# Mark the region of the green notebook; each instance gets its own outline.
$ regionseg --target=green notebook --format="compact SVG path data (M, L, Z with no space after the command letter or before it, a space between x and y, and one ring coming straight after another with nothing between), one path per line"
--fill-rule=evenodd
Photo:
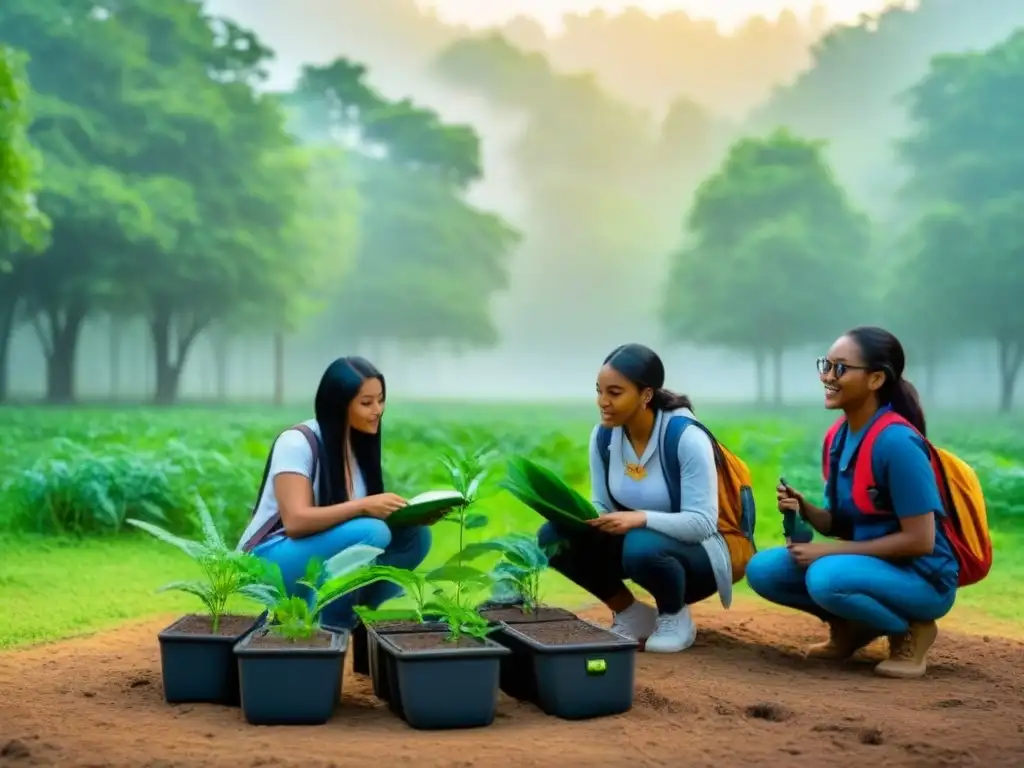
M394 512L386 519L388 524L395 527L403 527L421 525L442 512L460 505L464 500L463 496L457 491L450 489L446 490L433 490L422 493L408 500L408 505Z

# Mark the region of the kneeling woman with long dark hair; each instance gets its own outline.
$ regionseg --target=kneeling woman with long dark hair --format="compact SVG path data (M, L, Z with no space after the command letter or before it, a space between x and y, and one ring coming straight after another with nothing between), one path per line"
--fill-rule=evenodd
M421 526L391 530L385 521L391 513L407 504L401 496L384 491L381 463L381 423L386 401L385 377L366 359L352 356L335 360L323 375L315 399L315 418L282 433L273 446L264 489L251 522L241 538L240 547L280 565L286 585L294 594L304 591L296 586L312 558L327 560L351 546L362 544L384 549L378 563L412 570L424 560L432 543L429 529ZM331 627L350 628L354 623L353 605L362 604L374 607L399 594L399 588L388 583L378 583L329 603L321 620Z
M693 645L697 632L688 607L718 592L725 607L731 604L732 570L729 549L718 528L718 477L712 439L697 425L689 399L664 389L665 369L659 356L644 345L630 344L617 348L605 360L597 379L597 400L602 419L590 438L590 467L593 502L600 514L589 532L560 531L549 522L540 531L539 542L544 547L560 540L565 544L551 559L552 567L605 603L614 614L612 629L620 635L645 642L645 651L668 653L681 651ZM695 422L678 434L678 445L665 446L666 428L675 415ZM622 580L629 578L652 594L658 609L637 601ZM680 509L673 509L671 482L680 488ZM679 466L679 477L666 477L665 466ZM664 461L661 453L670 449L677 461Z

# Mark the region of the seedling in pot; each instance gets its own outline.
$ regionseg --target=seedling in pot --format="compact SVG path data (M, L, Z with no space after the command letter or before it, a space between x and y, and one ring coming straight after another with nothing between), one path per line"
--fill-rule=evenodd
M276 562L261 560L259 582L243 588L243 594L263 604L268 610L269 622L267 632L291 641L310 641L322 632L320 616L328 604L357 590L379 581L390 581L404 587L406 581L397 579L403 570L375 564L375 560L385 550L365 545L354 545L325 562L315 559L310 560L303 578L297 582L311 591L309 598L289 594L280 568Z
M575 614L563 609L543 607L541 601L541 586L542 576L549 566L549 560L562 546L560 542L541 548L535 537L520 533L512 533L495 539L468 545L463 554L465 560L473 560L496 552L501 556L489 575L495 587L491 600L480 608L480 612L490 620L516 624L525 621L575 619Z
M244 638L235 648L240 672L242 709L247 720L255 724L320 724L330 718L341 692L341 673L349 636L347 631L329 632L322 628L320 618L323 610L331 602L375 582L390 579L394 569L375 565L375 560L384 550L357 544L325 562L311 561L304 576L298 583L311 591L309 597L288 594L279 565L262 560L262 583L245 587L245 593L263 603L269 611L269 624L263 631Z
M479 499L480 488L488 475L495 453L486 447L469 454L457 448L454 453L442 457L441 462L449 474L451 484L461 495L464 501L444 516L443 521L453 522L459 526L458 545L458 552L454 559L454 565L460 568L463 564L461 554L464 549L466 531L481 528L487 525L487 517L482 513L469 512ZM439 580L436 570L433 576L428 576L428 581L449 581L455 585L454 601L461 606L463 584L480 579L468 571L462 573L463 578L457 578L456 572L448 571L442 574Z
M203 702L237 704L239 698L237 666L232 653L233 645L257 626L261 618L226 614L227 603L233 596L244 595L247 587L255 582L254 556L227 547L208 509L200 497L196 503L202 539L194 541L177 536L154 524L136 519L127 519L127 523L182 551L200 567L205 579L174 581L159 588L159 592L180 591L197 597L205 607L205 615L191 614L181 617L159 634L164 692L167 702Z
M201 568L205 576L204 580L184 580L171 582L159 588L157 592L180 591L196 596L203 604L209 617L211 634L219 634L228 601L233 596L243 594L246 586L255 582L254 556L227 547L207 507L201 498L197 498L196 508L201 525L202 541L193 541L177 536L154 524L136 519L127 519L126 522L181 550Z

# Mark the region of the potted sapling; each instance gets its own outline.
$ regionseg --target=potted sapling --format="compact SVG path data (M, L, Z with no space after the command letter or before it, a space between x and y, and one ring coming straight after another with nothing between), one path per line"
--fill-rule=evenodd
M487 517L474 509L480 498L480 490L489 473L495 453L487 447L468 452L456 447L452 453L442 456L439 460L447 475L456 500L453 506L439 513L428 505L421 513L406 514L406 509L399 510L388 519L390 524L401 517L403 525L434 523L458 525L458 545L460 553L464 547L466 531L486 527ZM385 701L387 697L387 686L381 686L383 672L379 668L374 673L375 657L375 637L384 634L423 631L423 621L436 620L437 616L432 617L424 613L426 596L415 592L422 587L419 583L409 583L404 590L413 597L416 609L412 614L401 611L396 613L374 612L373 636L366 633L366 623L361 613L353 632L354 654L358 646L358 655L353 658L353 669L358 673L365 671L372 676L375 695Z
M196 504L200 525L201 539L193 541L177 536L154 524L136 519L126 519L127 523L184 552L202 570L203 578L170 582L159 588L158 592L177 591L192 595L203 604L205 612L182 615L158 634L164 695L168 703L214 703L237 706L239 702L239 685L237 667L232 651L233 646L261 623L264 616L227 613L227 603L233 597L243 595L246 586L254 582L255 559L252 555L228 548L203 500L198 498Z
M487 636L498 628L478 614L476 609L457 602L440 592L425 605L431 615L440 617L440 626L429 631L377 634L370 624L369 634L374 637L380 665L385 671L389 707L413 728L434 730L488 726L495 720L498 702L501 659L511 652ZM464 600L469 593L467 581L453 571L447 574L459 587Z
M491 599L479 607L481 615L494 623L517 624L576 619L576 614L562 608L544 605L541 601L541 580L549 565L549 558L556 552L557 544L544 549L538 544L535 537L520 533L512 533L492 540L469 544L462 553L462 561L467 563L483 556L496 553L501 557L490 574L495 587Z
M503 552L502 560L495 566L492 578L509 586L520 598L519 614L503 620L493 638L512 651L501 663L501 688L509 695L535 704L548 714L568 719L583 719L626 712L633 706L636 655L639 644L565 611L561 616L553 609L547 614L541 614L540 589L541 576L547 567L548 557L536 544L514 537L497 541ZM483 614L493 620L496 610Z
M248 723L263 725L321 725L330 718L341 695L342 670L349 639L348 630L328 630L321 625L320 616L324 608L335 600L378 581L390 580L393 569L373 564L383 549L355 544L326 562L311 559L304 577L297 582L309 591L308 598L288 593L278 564L263 560L261 583L244 587L244 593L264 604L268 610L268 623L237 642L234 650L238 664L242 711Z

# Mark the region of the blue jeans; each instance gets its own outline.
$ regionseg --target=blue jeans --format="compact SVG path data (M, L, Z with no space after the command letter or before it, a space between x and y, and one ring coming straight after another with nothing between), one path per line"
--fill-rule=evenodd
M796 563L784 546L757 552L746 568L746 578L753 591L770 602L804 611L824 620L839 618L858 623L885 634L903 634L909 629L909 623L938 620L952 609L956 595L955 588L943 593L916 571L873 556L845 554L828 555L817 560L805 569Z
M560 531L550 522L542 526L538 534L538 543L542 548L561 540L566 546L549 560L551 567L605 603L626 589L623 579L630 579L653 595L660 613L678 613L685 606L706 599L717 592L717 584L710 560L702 545L682 542L656 531L644 528L630 530L624 535L612 535L595 530L575 531Z
M431 533L428 527L411 527L391 530L384 521L368 517L358 517L311 536L298 539L283 537L262 544L254 549L254 555L278 563L290 594L311 597L308 588L295 583L304 576L309 561L316 557L325 561L351 546L362 544L386 550L376 559L379 564L413 570L423 562L431 546ZM323 625L349 629L355 624L354 605L364 605L373 608L402 593L401 588L388 582L378 582L332 601L325 607L320 618Z

